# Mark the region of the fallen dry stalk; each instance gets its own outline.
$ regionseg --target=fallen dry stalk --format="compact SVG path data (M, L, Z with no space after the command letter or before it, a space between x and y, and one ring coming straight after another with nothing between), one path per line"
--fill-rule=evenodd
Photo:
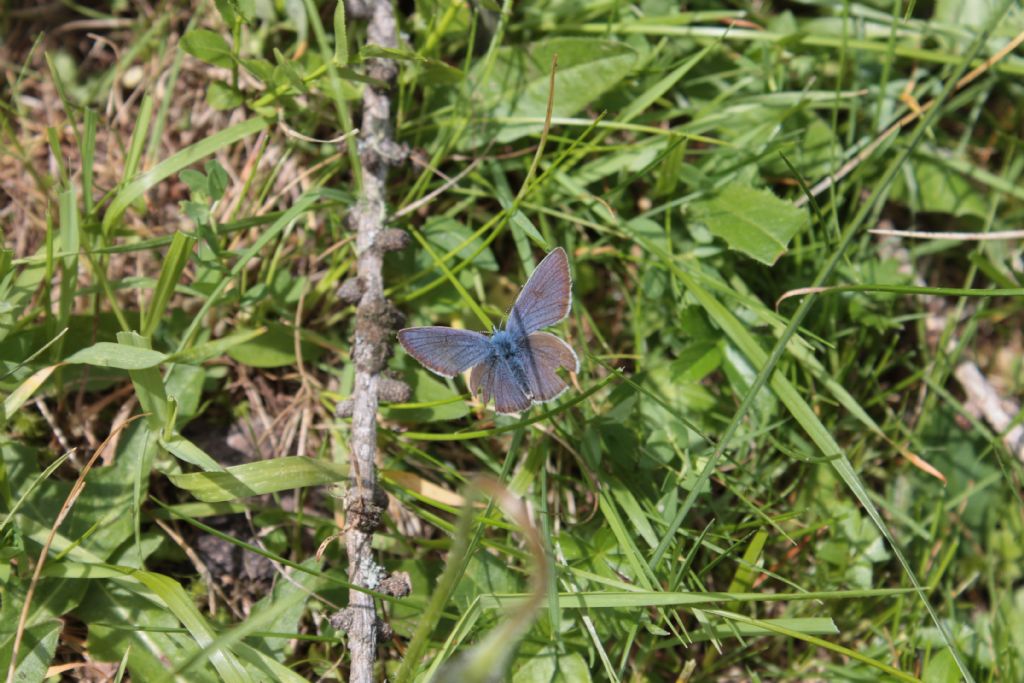
M393 594L407 594L407 576L399 587L375 561L372 548L373 533L381 527L388 499L378 485L375 459L378 398L393 399L395 381L381 375L393 347L394 331L401 317L384 296L382 265L384 251L405 247L404 233L386 229L386 183L389 166L405 158L404 149L391 139L390 85L397 75L397 66L392 59L370 58L365 61L368 77L388 86L376 87L367 83L363 95L359 154L361 189L359 202L349 214L349 226L356 232L357 276L348 290L357 304L352 360L356 366L352 398L339 412L351 414L349 488L345 500L346 517L345 530L349 581L355 586ZM375 680L374 667L379 639L387 636L387 625L377 617L373 595L352 588L348 607L332 617L332 625L346 631L350 660L350 683L370 683ZM395 49L397 27L391 0L373 0L347 3L351 15L368 19L366 44Z

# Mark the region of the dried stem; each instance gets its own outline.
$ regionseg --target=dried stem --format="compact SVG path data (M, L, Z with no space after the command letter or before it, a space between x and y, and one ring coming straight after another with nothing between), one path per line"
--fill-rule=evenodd
M357 270L359 296L352 358L355 365L355 378L351 406L351 458L350 485L346 500L346 542L349 565L348 575L352 585L383 591L387 574L373 559L372 539L386 510L387 499L378 487L375 464L376 442L376 421L380 386L388 380L380 375L392 348L393 330L400 316L384 297L381 269L383 253L388 247L381 238L386 235L386 180L389 166L404 157L404 150L391 139L391 106L389 89L367 85L364 90L360 139L361 197L349 216L350 226L356 232ZM378 642L387 628L377 617L373 596L357 590L350 590L348 608L331 620L347 631L351 666L349 680L354 683L371 683L374 679L374 667ZM371 0L367 2L348 2L350 15L368 18L367 43L395 49L397 28L391 0ZM397 73L397 67L391 59L371 58L367 60L367 76L390 85Z

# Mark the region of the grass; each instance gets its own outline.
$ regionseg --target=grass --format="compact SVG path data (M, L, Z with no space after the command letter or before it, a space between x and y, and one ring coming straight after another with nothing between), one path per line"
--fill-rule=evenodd
M574 346L583 365L568 394L519 416L499 416L467 395L463 378L442 382L398 349L388 366L413 389L407 402L381 405L378 458L390 513L374 544L383 567L410 575L412 595L377 600L392 633L378 652L382 677L481 680L497 670L514 680L1020 680L1024 673L1024 607L1021 397L1024 393L1021 154L1021 12L1015 3L931 3L687 3L507 3L500 8L452 3L400 4L399 80L391 95L396 138L410 153L389 175L392 225L411 234L410 247L385 258L386 291L411 325L448 324L475 330L500 321L536 262L555 245L568 250L575 284L571 318L554 330ZM345 217L358 200L356 136L366 48L364 21L312 0L256 8L245 2L117 6L116 13L73 5L7 12L2 46L0 311L2 630L0 666L27 681L58 675L159 680L346 679L345 636L328 619L348 601L342 494L348 467L348 422L334 408L352 393L351 339L355 312L336 292L355 271L355 244Z

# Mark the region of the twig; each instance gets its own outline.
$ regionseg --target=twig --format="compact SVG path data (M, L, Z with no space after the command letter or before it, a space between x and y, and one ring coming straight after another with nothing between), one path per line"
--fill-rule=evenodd
M349 223L356 235L358 305L356 311L355 336L351 358L355 365L354 387L351 401L350 466L349 489L345 497L346 519L345 529L349 580L353 585L381 591L388 575L373 559L372 538L387 510L387 497L377 485L376 460L376 424L379 393L389 379L381 376L391 351L394 330L401 317L383 295L382 260L384 250L404 246L401 240L389 240L386 225L386 181L389 166L405 158L405 149L391 139L391 106L389 89L369 83L364 87L359 152L361 171L361 198L349 215ZM332 624L347 632L350 657L350 683L372 683L378 642L390 629L377 617L373 596L353 588L347 608L331 618ZM368 18L366 44L395 49L397 28L391 0L352 1L347 4L351 15ZM373 57L366 60L366 73L375 82L391 84L397 75L397 65L390 59Z
M903 238L962 241L988 241L1018 239L1024 239L1024 230L1015 230L997 231L981 233L973 232L900 230L884 228L876 228L868 231L869 233L882 236L893 236Z
M954 371L954 375L966 394L965 407L984 419L1000 437L1008 450L1024 464L1024 426L1018 424L1011 426L1014 418L1020 411L1020 406L1008 399L1003 399L974 362L969 360L959 362Z

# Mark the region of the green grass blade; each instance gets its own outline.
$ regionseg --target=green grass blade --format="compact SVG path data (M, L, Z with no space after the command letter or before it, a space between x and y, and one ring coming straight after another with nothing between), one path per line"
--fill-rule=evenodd
M230 467L222 471L167 475L174 485L189 492L198 500L209 503L226 501L274 492L335 483L347 478L348 468L336 464L299 456L288 456Z
M171 244L166 253L160 275L149 306L143 313L140 334L145 337L151 337L167 311L167 306L183 271L189 260L196 239L177 231L173 236Z

